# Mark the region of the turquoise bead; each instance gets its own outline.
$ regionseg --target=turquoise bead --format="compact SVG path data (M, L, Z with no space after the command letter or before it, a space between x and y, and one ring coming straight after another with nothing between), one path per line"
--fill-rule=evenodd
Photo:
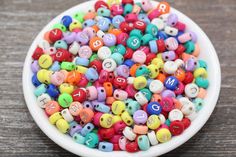
M38 97L39 96L43 94L44 93L46 93L47 87L47 85L43 84L39 85L34 91L34 95Z
M129 103L133 101L134 100L129 98L124 101L124 102L126 106L127 107Z
M150 143L148 137L146 135L142 135L138 137L138 145L140 149L140 150L145 151L149 149L150 147Z
M207 71L207 63L203 60L198 60L198 64L199 68L205 68Z
M119 54L124 55L126 51L125 45L124 47L122 44L120 44L118 45L114 48L112 52L115 53L121 53Z
M75 133L73 136L73 138L76 143L83 144L85 143L85 137L84 137L78 133Z
M85 137L85 145L90 148L94 148L98 145L99 141L98 135L95 133L88 133Z
M135 29L131 31L129 35L131 36L135 36L139 38L142 38L143 34L141 30Z
M153 36L150 34L145 34L141 39L141 43L142 45L146 45L150 42L149 41L153 40Z
M123 14L125 15L131 13L133 9L133 5L131 4L127 4L124 6L124 10Z
M197 98L193 100L193 101L195 108L195 109L197 112L201 110L204 104L204 100L200 98Z
M55 42L54 45L55 48L58 49L60 48L67 49L68 47L67 43L63 40L59 40Z
M147 67L145 66L140 66L136 71L135 75L136 77L141 76L148 77L149 75L149 71Z
M192 54L194 52L195 48L195 46L193 42L191 41L189 41L185 43L184 46L186 48L185 52L188 54Z
M168 118L165 122L166 125L169 126L170 126L171 122Z
M103 7L102 7L98 9L97 12L98 16L109 17L110 17L111 13L111 11L110 10Z
M135 114L133 113L140 109L140 104L136 101L132 101L130 102L129 102L127 107L126 110L130 115L131 115Z
M195 80L195 82L198 86L206 89L206 87L207 89L209 85L209 81L208 80L201 77L197 77Z
M152 96L152 94L150 90L146 88L144 88L140 90L145 96L148 100L149 102L151 100Z
M134 50L138 49L141 45L140 39L138 37L134 36L130 37L129 37L127 41L127 46L132 49Z
M158 29L156 25L150 23L150 24L147 25L146 30L145 29L146 34L151 34L152 36L156 36L158 33Z
M124 58L123 55L122 55L119 53L113 53L111 56L112 59L119 65L120 65L124 62Z

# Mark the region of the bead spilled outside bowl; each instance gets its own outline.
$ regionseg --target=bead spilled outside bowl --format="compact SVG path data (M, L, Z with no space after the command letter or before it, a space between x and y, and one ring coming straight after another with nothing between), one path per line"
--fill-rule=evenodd
M56 115L50 119L48 119L56 107L68 108L68 101L73 102L72 97L66 92L58 97L59 106L52 104L54 106L53 110L49 110L45 109L47 113L38 104L36 96L40 96L46 90L54 89L54 87L41 85L36 92L35 87L32 83L32 76L34 75L31 68L32 61L32 56L39 43L45 38L45 33L52 29L55 24L60 22L65 15L73 15L79 11L84 12L94 8L95 1L89 1L78 5L60 14L49 23L43 29L34 40L29 50L25 60L23 74L23 90L26 104L33 118L42 131L54 142L63 148L79 156L94 157L114 156L115 157L143 157L158 156L166 153L176 148L184 143L188 140L200 130L209 118L215 107L219 95L221 82L221 74L219 62L216 52L210 40L197 24L185 15L173 8L169 11L175 15L169 18L175 19L177 14L179 20L186 25L186 32L194 31L197 36L200 52L198 59L204 60L207 65L207 75L210 85L207 89L207 93L204 99L204 105L198 113L196 117L191 123L191 125L177 136L173 136L169 141L162 143L162 139L159 139L159 144L152 146L147 150L130 153L126 151L116 151L106 152L90 148L84 145L76 143L68 134L62 134L68 131L64 125L68 125L66 121L61 118L56 123L55 119L62 116L60 114ZM120 66L116 69L116 64L121 64L122 62L120 53L110 53L106 46L99 49L96 45L102 41L99 37L94 37L89 42L92 50L98 52L98 56L103 62L103 70L112 71L116 71L116 75L126 76L126 74L118 71ZM169 111L169 120L178 119L182 112L187 114L188 110L168 109L155 102L151 102L147 105L152 106L132 113L135 124L147 122L140 119L135 119L134 117L138 117L147 113L152 116L152 120L157 121L161 121L153 115L162 113L156 109L161 108ZM136 30L132 31L127 41L128 47L134 50L138 49L140 45L137 46L136 41L139 41L139 37L142 38L142 44L144 45L149 43L151 51L157 51L155 45L161 46L148 39L153 37L149 35L154 33L155 29L150 26L150 31L146 30L145 38L139 35L142 26L133 24ZM152 86L159 86L161 81L152 81L149 86L149 90L143 87L147 86L142 83L146 81L146 76L141 76L136 71L136 79L127 79L129 84L134 84L134 88L145 93L158 93L160 89L154 88ZM100 125L106 129L112 126L109 120L113 118L110 113L110 108L105 106L101 109L95 105L96 111L105 112L99 116L107 120L107 123L103 123L100 118ZM185 96L192 98L196 97L193 90L198 89L197 85L203 86L208 86L199 80L194 80L199 82L195 84L186 83L185 90ZM146 57L145 51L134 51L132 61L143 64L146 60L142 56ZM52 59L48 54L38 59L41 68L46 69L51 65ZM81 89L73 90L74 95L73 100L85 102L86 98L86 92ZM172 76L168 76L169 79L164 83L166 88L171 90L177 87L176 78ZM89 68L85 78L93 82L97 76L91 75L97 73L93 68ZM133 136L129 128L124 128L123 135L134 141L137 135ZM75 65L67 62L62 62L60 68L71 71ZM172 74L173 68L171 68L172 62L165 61L164 71L169 74ZM122 96L128 93L116 89L113 94L116 99L120 100ZM129 112L119 110L115 109L111 109L114 114L121 114L125 117L129 117ZM173 38L167 38L165 45L168 50L175 46L166 44L167 43L172 43L177 40ZM71 111L66 110L64 114L66 120L71 121L71 114L78 114ZM134 132L142 134L144 131L140 124L133 127ZM51 32L50 40L59 41L58 32ZM194 71L194 75L206 75L203 67ZM150 66L148 72L148 77L155 75L155 68ZM116 88L120 88L120 84L121 78L114 80L113 84ZM143 102L144 98L137 96L136 99L138 103L143 105L148 102ZM134 27L124 23L122 27L122 31ZM187 52L191 53L192 45L188 43L185 46ZM169 59L174 56L173 52L168 52L164 59ZM86 60L80 59L76 61L79 65L83 64L87 64ZM169 31L170 35L176 30L168 26L165 31ZM162 130L156 135L157 137L167 133ZM67 47L66 43L56 43L61 47ZM152 124L147 124L148 128L156 131ZM153 6L157 6L160 2L151 1ZM111 40L107 39L107 45L114 45ZM101 15L109 14L104 10L100 10ZM125 19L133 22L133 15ZM85 111L87 115L93 115L89 109ZM185 66L186 71L191 71L191 66ZM150 18L159 13L152 11ZM103 32L99 31L96 36L103 36ZM86 70L80 66L78 71L83 72ZM142 4L144 10L148 9L148 5ZM178 129L177 132L171 130L172 135L178 134ZM64 23L66 26L69 18L65 18ZM100 90L107 90L106 84ZM132 119L126 121L122 119L128 125ZM80 133L84 136L88 133L85 131ZM64 92L70 90L69 88L63 88ZM117 14L119 14L119 9L114 8ZM179 42L187 37L178 38ZM175 120L175 125L179 126L179 122ZM141 75L147 71L140 70ZM78 23L74 23L73 27L77 27ZM146 146L138 146L141 150ZM111 58L106 58L106 55L111 55ZM194 61L188 63L194 66ZM119 102L119 107L125 105ZM158 19L155 24L160 25ZM94 92L91 88L87 92ZM51 91L52 98L55 91ZM107 21L102 21L101 26L105 23ZM126 148L131 150L132 145ZM79 43L83 45L84 39ZM155 134L150 136L155 139ZM72 47L76 50L76 44ZM75 51L71 47L71 53ZM111 97L109 101L115 101ZM57 126L50 124L55 122ZM89 129L94 125L88 125ZM97 66L97 63L93 63L95 67ZM99 29L106 29L103 26ZM94 96L90 94L90 99ZM145 140L146 135L141 140ZM179 25L179 29L183 28ZM109 67L105 66L109 63ZM170 100L166 99L167 103ZM85 122L82 117L79 117ZM118 32L113 31L114 34ZM100 98L103 100L102 95ZM99 21L99 17L96 19ZM51 51L57 51L53 49ZM56 85L58 82L54 82ZM193 117L189 117L191 120ZM128 6L126 9L129 10Z

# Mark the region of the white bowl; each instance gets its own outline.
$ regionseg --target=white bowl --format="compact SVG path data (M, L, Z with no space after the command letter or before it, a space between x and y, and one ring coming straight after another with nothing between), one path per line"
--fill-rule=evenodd
M187 24L187 30L191 30L196 32L201 50L200 56L199 57L207 62L208 66L208 78L210 82L209 88L207 89L208 93L205 99L205 105L199 113L196 119L192 123L188 129L187 129L180 135L172 138L169 142L153 146L147 151L142 151L135 153L129 153L124 151L110 152L103 152L96 149L92 149L80 144L75 143L71 137L67 135L60 133L56 128L56 127L50 124L47 117L45 113L36 103L36 98L33 93L35 88L31 82L31 78L33 74L30 67L32 61L31 56L33 52L40 40L42 40L43 34L51 28L53 24L57 22L65 15L71 15L77 11L86 11L92 8L95 1L89 1L78 5L64 12L55 18L47 25L43 29L38 35L31 46L26 57L24 66L23 77L23 88L25 100L29 110L32 116L37 124L44 133L52 140L60 146L65 149L71 152L80 156L95 157L104 157L108 156L117 157L145 157L158 156L168 152L176 148L184 143L188 140L201 129L206 122L210 116L216 104L219 95L221 82L221 75L219 61L216 53L214 48L212 44L206 35L196 23L186 16L173 8L171 8L171 12L176 13L181 21ZM159 2L151 2L156 6Z

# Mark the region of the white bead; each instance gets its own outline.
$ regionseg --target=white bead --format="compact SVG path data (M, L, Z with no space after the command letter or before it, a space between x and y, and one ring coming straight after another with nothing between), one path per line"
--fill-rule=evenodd
M147 135L149 140L151 144L152 145L157 145L158 143L158 139L157 141L156 135L154 131L150 131L150 133L149 131Z
M45 93L43 94L38 97L37 98L37 103L39 107L44 108L45 108L45 106L50 100L51 102L51 97L47 94Z
M135 78L133 77L128 77L127 80L128 85L129 84L133 84Z
M97 33L97 35L99 38L103 38L105 34L103 31L99 30Z
M69 52L74 55L75 55L79 52L80 46L78 43L79 42L74 41L70 46L69 48Z
M172 36L176 36L178 33L178 29L174 28L175 27L165 26L164 31L165 33Z
M197 96L199 92L199 87L194 83L189 83L191 84L187 84L185 87L185 95L190 98L194 98L197 97Z
M158 18L154 18L151 22L153 24L157 26L158 30L163 30L165 26L165 24L162 19Z
M104 47L99 48L97 54L99 59L104 60L110 57L111 55L111 50L106 46L102 46Z
M126 150L126 145L128 141L127 140L125 136L121 136L119 140L119 146L121 150Z
M132 128L131 128L127 126L126 126L124 130L123 131L123 135L128 139L131 141L134 141L137 135L133 132Z
M174 62L176 63L177 67L184 67L184 65L185 65L183 60L179 59L176 59Z
M47 48L44 52L46 53L44 54L48 54L51 55L56 53L56 51L57 51L55 47L51 47Z
M61 111L62 118L63 117L67 122L71 122L75 119L73 117L67 108Z
M104 60L102 64L103 69L109 72L110 72L114 71L117 66L116 62L112 59L110 58L108 58Z
M169 13L167 14L163 14L158 17L162 20L163 20L164 23L166 23L169 15Z
M150 91L153 93L161 93L163 91L164 87L163 83L159 80L155 80L151 81L151 82L149 86Z
M166 61L164 64L164 71L168 74L173 74L177 71L178 67L176 63L173 61Z
M170 111L168 117L168 118L171 122L177 120L181 121L183 118L183 113L178 109L174 109Z
M181 112L185 115L189 115L194 112L195 112L195 108L193 103L190 101L184 104L181 105L183 105L181 109Z
M191 120L189 121L193 121L197 116L197 113L195 111L190 114L186 116L185 117L189 119Z
M160 114L158 115L161 122L161 124L165 124L166 119L164 115L162 114Z
M143 93L139 91L139 92L136 93L134 97L135 97L136 101L141 105L143 105L147 103L148 103L148 101L144 94Z
M46 40L41 40L38 45L38 46L44 50L44 51L48 49L50 47L50 43Z

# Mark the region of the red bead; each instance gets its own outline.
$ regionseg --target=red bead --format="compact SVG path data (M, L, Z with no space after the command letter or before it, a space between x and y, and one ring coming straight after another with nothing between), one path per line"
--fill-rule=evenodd
M148 104L144 104L142 107L142 110L146 112L147 114L147 108Z
M108 75L107 83L108 82L114 83L113 82L115 77L113 72L109 72Z
M127 84L127 79L121 76L117 76L117 78L116 76L113 82L114 87L120 89L125 89L126 88L128 83Z
M94 114L93 120L93 124L98 127L100 127L100 117L104 114L100 112L98 112Z
M126 146L126 151L128 152L132 152L130 153L135 152L139 151L138 145L137 142L129 142L131 143L127 143Z
M174 135L180 135L184 130L184 125L181 121L177 120L172 122L171 123L169 127L169 129L173 136Z
M146 23L142 21L138 20L139 21L134 22L134 28L138 29L144 32L146 28Z
M107 3L101 0L100 0L96 2L94 7L96 11L100 8L107 8L108 10L109 7Z
M134 96L137 92L137 91L132 84L128 84L125 90L128 94L129 99L130 98L134 98Z
M184 129L186 129L190 126L191 122L190 119L186 118L184 118L183 117L182 122L184 125Z
M53 56L54 60L57 61L61 62L66 61L70 62L74 59L73 58L72 54L67 51L67 50L61 48L57 49L57 51L54 55L50 55Z
M49 32L49 37L50 41L54 42L53 43L57 41L58 40L62 39L63 35L62 31L60 29L56 28L52 30Z
M74 90L71 95L72 95L73 100L76 101L81 102L81 103L85 101L87 97L86 91L80 88L79 88L75 90Z
M120 23L120 28L122 32L126 32L126 33L130 32L130 27L128 22L123 21L123 22Z
M132 49L127 47L126 49L126 53L124 54L124 58L125 60L130 59L131 59L134 52Z
M99 79L98 79L100 83L103 83L107 81L109 76L109 72L108 72L105 70L101 70L99 77Z
M186 48L181 44L179 44L177 50L176 48L175 53L179 56L184 52Z
M168 119L168 112L166 112L162 110L161 112L162 116L163 114L165 118Z
M119 142L120 137L122 137L122 135L114 135L109 141L114 144L118 144Z
M84 74L80 74L81 76L80 80L77 80L75 83L76 86L81 87L86 87L89 81L87 79Z
M76 116L75 118L74 116L74 120L79 123L81 120L80 116Z
M186 25L183 23L178 21L174 27L178 29L180 31L185 31Z
M122 121L118 122L116 122L113 126L116 134L122 135L122 133L124 129L126 126L126 124Z
M111 128L107 128L109 129L104 128L100 128L98 129L98 133L103 140L108 140L112 138L115 134L114 128L113 127Z
M95 88L102 87L103 87L101 83L97 80L98 81L93 82L93 86L97 87Z
M94 60L91 62L90 62L89 66L94 68L99 74L102 69L102 62L100 60L96 59Z
M148 65L155 57L156 59L156 54L152 53L148 53L146 56L146 59L145 64L147 64Z
M156 41L157 43L158 48L158 52L164 52L166 50L165 43L163 39L160 39Z
M126 33L123 32L118 35L117 36L117 44L121 44L125 46L126 46L126 42L129 37L130 36Z
M113 144L113 150L116 151L120 151L121 150L119 146L119 144Z
M188 84L193 82L194 78L193 74L190 72L186 72L185 74L185 78L183 82L184 84Z
M122 0L122 3L123 5L128 4L133 4L135 2L132 0Z
M125 16L125 21L131 23L132 21L132 23L138 20L138 15L133 13L130 13Z
M115 4L111 6L110 11L111 9L111 14L114 16L118 15L122 15L124 11L123 7L122 6L122 5Z
M34 60L38 60L41 55L44 54L43 49L39 47L37 47L34 52L32 56L32 57Z
M164 97L164 99L163 97L160 103L161 106L163 111L168 112L170 112L173 108L174 110L174 106L173 99L168 97Z

